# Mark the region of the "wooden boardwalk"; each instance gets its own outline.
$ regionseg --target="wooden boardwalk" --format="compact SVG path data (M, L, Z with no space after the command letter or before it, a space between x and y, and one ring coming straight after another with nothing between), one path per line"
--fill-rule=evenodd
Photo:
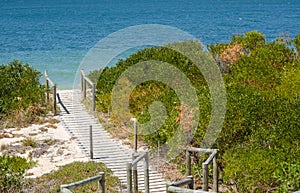
M115 175L119 178L122 185L123 192L125 193L126 185L126 164L132 161L132 155L133 151L123 146L119 141L112 139L95 117L87 112L84 106L81 102L81 97L80 90L66 91L62 90L57 92L61 100L60 107L61 111L60 114L60 118L65 128L71 135L75 137L78 145L86 154L88 156L90 156L89 143L89 128L92 124L93 132L93 137L94 161L98 161L103 163L114 172ZM160 174L150 167L149 169L150 179L150 192L157 193L161 193L166 192L166 183ZM143 162L138 165L139 187L140 191L144 192Z

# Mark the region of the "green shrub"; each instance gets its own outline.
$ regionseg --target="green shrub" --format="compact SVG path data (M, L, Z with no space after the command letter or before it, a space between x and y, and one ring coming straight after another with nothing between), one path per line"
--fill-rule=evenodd
M277 187L280 191L282 180L286 177L282 174L275 176L276 171L283 171L283 163L295 164L299 162L300 152L299 146L300 126L299 117L300 111L299 78L300 66L294 51L288 44L284 44L279 41L270 42L266 43L265 36L259 31L248 32L243 36L235 36L229 44L221 43L209 45L209 51L216 59L228 46L238 44L243 46L244 54L239 56L235 62L227 66L228 70L223 76L226 85L227 95L227 111L222 130L213 148L219 148L220 169L224 171L223 176L226 182L236 183L239 192L274 192ZM196 90L199 102L199 124L192 143L195 147L201 144L209 121L211 112L211 100L208 87L201 73L186 57L168 48L155 47L143 50L131 55L128 59L119 61L115 67L104 68L97 85L98 109L107 110L111 104L111 92L117 79L128 67L139 62L149 60L157 60L167 62L180 69L190 80ZM154 101L160 100L166 108L168 117L158 131L143 138L151 143L154 147L159 139L162 143L172 137L178 125L177 121L181 118L178 110L179 100L173 90L166 85L157 82L149 81L136 87L130 97L130 111L142 122L146 122L150 119L148 106ZM187 42L170 44L184 47ZM298 187L295 183L287 178L289 182L294 183L293 187ZM296 45L298 36L293 40Z
M11 192L18 192L20 191L22 187L22 183L24 182L24 178L23 176L26 170L30 168L33 164L33 162L27 162L27 160L23 158L16 156L11 156L7 154L6 155L0 156L0 192L6 193Z
M181 50L185 51L193 46L197 46L202 49L200 42L189 41L187 42L174 43L160 47L147 48L131 55L130 57L125 60L120 60L114 67L106 67L102 72L97 83L97 108L103 111L107 111L111 106L111 94L116 82L123 72L124 72L131 66L146 61L156 60L159 61L166 62L176 67L189 78L198 95L203 105L199 108L205 108L204 112L201 113L201 116L206 116L210 109L209 92L205 81L199 69L186 56L174 50ZM130 95L130 112L137 117L139 122L143 123L147 122L151 119L148 107L155 101L159 101L163 103L167 113L167 118L162 126L152 135L144 135L143 139L155 146L159 140L162 144L163 143L170 139L176 131L178 127L180 118L180 107L183 101L179 101L178 97L173 89L163 83L156 81L147 81L137 86ZM208 60L209 56L203 52L202 57L202 61L205 62ZM202 118L201 121L201 127L208 122L206 118ZM91 76L95 76L98 72L93 72ZM175 76L174 78L174 82L179 81ZM199 131L198 136L202 135L204 133ZM118 118L113 113L111 117ZM120 114L125 114L129 112L123 112Z
M298 57L299 57L300 49L300 34L299 34L296 36L295 37L293 41L295 47L297 52Z
M274 176L274 172L283 170L282 163L297 163L300 153L298 136L300 135L299 110L300 101L299 100L299 61L295 60L294 53L287 45L275 41L260 46L252 50L250 55L241 56L237 62L229 66L229 73L224 76L227 88L227 112L225 121L222 132L217 140L216 147L220 149L221 165L224 170L224 179L228 182L234 182L239 192L272 192L280 185ZM297 187L297 182L292 185Z
M64 184L68 184L83 180L97 175L101 172L105 172L105 180L106 192L116 193L120 191L118 191L118 181L117 177L112 176L112 171L106 168L106 167L103 163L87 162L80 162L76 161L76 162L71 163L61 167L59 170L44 175L38 178L34 179L27 180L27 183L30 184L30 192L47 192L51 193L60 192L60 185ZM83 186L76 188L71 191L75 192L96 192L98 186L97 182L93 182Z
M11 120L14 120L13 117L18 117L18 119L27 122L32 122L35 118L34 116L42 113L44 111L40 108L44 103L44 87L40 85L39 79L42 74L31 67L27 64L23 64L19 61L14 61L6 65L0 65L0 70L0 121L3 121L9 117L11 117ZM24 118L21 117L24 116Z

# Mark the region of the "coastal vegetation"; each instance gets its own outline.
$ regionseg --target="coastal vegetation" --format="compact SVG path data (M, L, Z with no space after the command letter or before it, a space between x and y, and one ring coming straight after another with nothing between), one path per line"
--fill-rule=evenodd
M90 77L97 82L97 109L106 113L111 109L112 103L111 98L114 87L120 76L133 65L141 62L155 60L172 64L188 77L196 92L199 102L199 121L196 133L190 145L197 147L201 146L204 135L208 126L211 112L211 97L207 83L196 65L186 56L171 47L187 51L191 45L201 47L201 59L205 62L209 58L213 58L220 67L225 85L227 98L225 121L221 131L213 147L219 149L219 163L222 183L228 185L229 191L248 192L290 192L300 189L300 166L299 162L300 152L300 124L299 120L300 108L300 65L299 61L300 41L300 34L292 40L282 37L268 43L263 33L256 31L252 31L241 35L233 36L229 43L217 43L208 45L208 51L204 51L199 42L193 41L174 43L160 47L147 48L133 54L125 60L120 60L114 67L107 67L91 73ZM148 107L155 101L159 101L164 104L167 114L167 118L160 128L152 134L141 136L150 146L157 146L158 141L162 144L168 141L175 133L181 118L180 101L175 91L170 86L158 81L147 81L136 86L130 96L129 101L130 111L141 124L151 120ZM111 117L116 125L128 125L129 121L124 123L112 112ZM200 164L194 167L201 168Z
M57 146L55 139L47 139L39 141L30 137L27 137L19 141L19 145L11 144L1 144L0 163L0 192L4 193L19 192L60 192L60 184L66 184L92 177L99 174L99 172L105 172L106 182L106 188L108 192L118 192L118 179L111 176L111 171L105 167L104 163L84 162L74 162L62 167L58 170L34 179L27 179L24 175L33 175L27 173L29 169L40 164L32 159L37 157L47 152L43 147ZM27 64L23 64L19 61L13 61L7 65L3 64L0 67L0 138L13 138L22 135L7 132L8 128L14 127L18 130L28 125L35 123L44 124L45 126L38 128L43 132L47 132L50 127L55 129L58 120L47 114L51 109L45 102L45 88L40 82L41 73L32 68ZM78 192L95 192L97 188L97 183L95 182L77 189ZM22 158L16 154L23 154L29 149L28 158ZM37 134L35 133L29 133L29 136Z
M105 166L104 164L99 162L97 163L91 161L89 162L74 162L67 165L63 166L58 170L42 176L38 178L34 179L26 179L25 184L28 184L23 187L28 192L47 192L51 193L60 192L60 185L64 184L68 184L89 178L97 175L101 172L105 172L105 180L106 191L111 193L115 193L119 192L119 183L117 177L112 176L112 171ZM96 181L77 188L72 191L74 192L96 192L98 188L98 182Z
M19 61L12 61L8 65L2 64L0 68L0 125L1 123L0 129L8 127L21 127L34 122L38 120L40 115L45 115L47 112L45 101L45 90L44 86L40 84L41 73L31 67L27 64L23 64Z

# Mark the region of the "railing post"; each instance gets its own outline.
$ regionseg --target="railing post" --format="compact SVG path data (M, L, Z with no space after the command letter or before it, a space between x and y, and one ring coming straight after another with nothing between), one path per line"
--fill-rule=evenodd
M132 121L134 125L134 151L137 152L137 124L136 126L137 119L135 118L131 118L130 121Z
M149 180L149 161L148 152L146 152L145 156L144 160L145 158L144 167L144 183L145 183L144 185L145 189L145 193L150 193Z
M132 163L127 163L127 193L132 193Z
M80 73L81 89L81 93L82 95L83 87L83 80L84 82L83 78L84 80L83 74L83 70L81 70Z
M95 101L96 103L95 98L95 85L93 82L92 87L92 108L93 112L95 112L96 106Z
M216 153L213 159L213 190L214 192L218 192L218 173L217 158L217 153Z
M166 183L166 193L170 193L170 191L168 191L169 187L171 184L170 183Z
M132 170L133 168L133 178L134 192L137 193L138 193L138 175L137 168L137 164L134 164ZM138 157L138 153L133 153L132 156L132 160L134 160Z
M186 151L186 176L190 176L191 174L191 163L190 154L187 146Z
M188 184L189 189L194 189L194 180L193 176L189 175L191 176L187 176L187 179L190 179L192 182Z
M87 80L83 79L83 98L86 99L86 81Z
M89 129L90 143L90 159L93 159L93 142L92 129L92 125L90 125Z
M49 92L49 82L48 77L47 70L45 70L44 77L45 77L46 89L46 100L48 104L50 99Z
M103 176L102 177L100 181L97 183L99 183L98 186L100 187L98 187L101 193L105 193L105 175L103 172L99 174Z
M202 170L203 174L203 188L202 186L203 191L208 191L208 165L204 163L202 164L202 168L203 172Z
M53 101L54 115L58 114L57 113L56 102L56 83L53 87Z

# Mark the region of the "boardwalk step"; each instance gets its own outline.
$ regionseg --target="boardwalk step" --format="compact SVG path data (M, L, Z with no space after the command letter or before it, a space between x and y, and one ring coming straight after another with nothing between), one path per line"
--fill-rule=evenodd
M63 104L67 111L62 110L60 114L60 118L66 131L72 135L77 144L88 157L90 154L90 139L89 128L92 124L93 132L93 161L98 162L102 162L107 165L120 180L122 184L126 186L127 173L126 168L127 163L132 161L132 155L133 151L122 145L122 143L111 138L107 132L93 115L93 114L86 111L85 106L81 102L81 94L79 90L66 91L62 90L63 91L58 91L61 101L58 105ZM150 186L150 193L162 193L166 192L166 183L162 177L162 175L158 173L150 167L149 170L150 178L149 182ZM144 177L143 162L139 162L137 167L138 173L138 177L139 189L144 193Z

